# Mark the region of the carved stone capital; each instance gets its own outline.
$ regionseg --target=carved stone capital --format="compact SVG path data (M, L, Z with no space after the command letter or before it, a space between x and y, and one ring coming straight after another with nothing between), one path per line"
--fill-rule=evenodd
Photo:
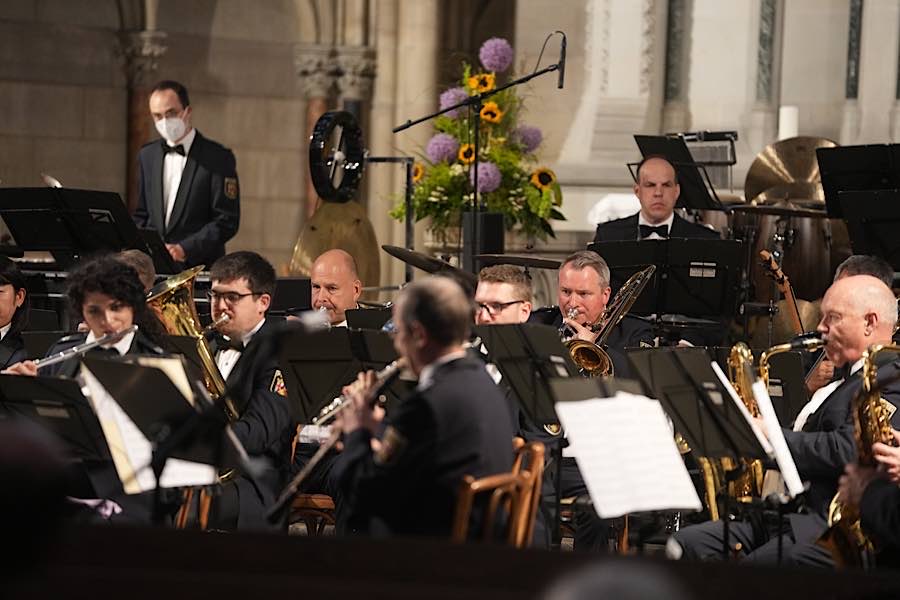
M337 49L336 61L339 71L337 82L338 91L341 97L348 100L364 100L370 97L376 72L375 65L376 65L374 48L359 46L346 46Z
M304 94L307 99L316 98L328 98L332 93L338 73L338 69L335 60L333 47L311 44L296 44L294 51L294 61L296 73L301 79Z
M159 58L165 54L167 47L164 43L166 36L166 32L156 31L133 31L129 32L120 32L117 50L122 61L129 88L133 89L147 85L149 76L157 70Z

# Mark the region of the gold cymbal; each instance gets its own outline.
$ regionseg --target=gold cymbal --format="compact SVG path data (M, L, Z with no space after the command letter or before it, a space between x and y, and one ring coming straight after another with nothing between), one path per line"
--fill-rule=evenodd
M748 171L745 183L745 198L752 199L773 188L778 188L773 194L780 200L788 199L803 204L824 204L824 193L821 186L821 179L815 152L818 148L838 146L835 142L825 138L802 136L779 141L766 147L755 159Z

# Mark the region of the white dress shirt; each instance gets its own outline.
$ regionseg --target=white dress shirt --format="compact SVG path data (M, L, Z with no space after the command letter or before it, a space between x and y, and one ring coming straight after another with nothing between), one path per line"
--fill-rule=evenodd
M6 325L7 326L0 327L0 340L4 339L7 335L11 329L12 322Z
M109 348L113 348L122 356L126 355L131 346L136 332L130 332L115 343L104 347ZM94 342L98 339L91 330L86 337L85 343L90 343Z
M183 145L185 153L184 157L176 152L167 152L164 157L163 176L163 197L165 204L165 223L167 227L174 207L183 172L191 146L196 136L196 131L193 127L178 144L166 143L171 147Z
M667 229L668 234L671 235L671 227L674 220L674 212L670 214L669 218L662 222L657 224L653 224L646 220L642 212L638 212L638 228L640 233L640 226L644 225L653 227L657 227L661 225L665 225ZM655 232L644 238L641 238L639 233L638 239L650 240L655 239L664 239Z
M813 395L809 401L801 410L795 420L793 427L793 431L801 431L810 416L817 411L835 389L844 382L844 379L840 379L818 389ZM863 366L863 359L860 359L851 366L850 375L854 374Z
M241 352L232 348L228 348L217 352L215 360L223 379L226 380L241 356ZM265 316L253 329L242 337L242 342L245 348L254 335L258 332L265 322Z

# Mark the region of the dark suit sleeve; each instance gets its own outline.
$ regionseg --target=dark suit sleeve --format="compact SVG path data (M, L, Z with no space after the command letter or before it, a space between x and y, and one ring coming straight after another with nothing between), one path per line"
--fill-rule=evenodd
M367 430L359 429L345 438L345 458L341 472L337 476L342 491L347 497L353 519L365 518L369 515L385 515L398 508L397 498L410 498L415 496L423 481L427 481L434 462L437 434L436 420L428 404L420 397L411 397L401 404L395 417L382 438L382 453L377 458L370 448L371 436Z
M797 432L787 429L783 429L785 439L797 466L800 476L805 479L821 478L837 480L846 464L855 460L856 452L853 436L854 427L851 412L847 410L841 423L834 429L810 432L804 431Z
M234 153L224 148L214 161L203 161L203 166L210 169L210 189L208 193L213 216L211 221L205 224L198 230L179 241L188 259L186 263L193 264L191 257L203 252L205 248L218 245L222 245L234 236L238 230L240 218L240 193Z
M265 368L255 369L253 386L248 403L240 418L233 424L232 428L248 453L252 455L262 455L268 450L277 455L279 446L284 442L284 434L292 426L288 399L272 391L276 375L277 367L273 364Z
M875 479L868 485L863 495L860 505L860 511L862 527L865 532L876 537L881 543L900 548L900 487L884 479Z
M145 162L143 159L144 153L140 152L138 156L138 202L133 217L135 224L140 228L145 228L149 227L148 193L146 188L149 181L149 174L145 172Z

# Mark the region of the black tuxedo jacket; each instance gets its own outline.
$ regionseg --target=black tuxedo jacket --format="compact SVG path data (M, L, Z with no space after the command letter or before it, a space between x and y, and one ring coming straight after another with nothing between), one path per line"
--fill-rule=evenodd
M824 530L829 505L837 489L838 480L847 464L856 461L857 455L854 437L854 423L851 408L852 400L862 388L861 371L857 371L854 375L847 379L832 392L816 412L810 415L800 432L784 429L784 435L802 480L811 482L806 503L809 514L791 515L790 520L797 541L806 542L813 540ZM895 380L883 389L881 397L895 407L900 407L900 382ZM878 379L886 381L900 374L900 360L882 365L878 372ZM892 427L900 428L900 411L895 411L892 417Z
M376 455L372 453L369 430L359 429L346 437L344 455L337 478L347 506L351 528L377 536L400 535L449 536L459 487L464 475L478 478L511 470L513 456L511 443L514 432L504 395L485 370L484 361L468 356L439 366L429 387L415 391L396 408L382 437L382 450ZM480 518L476 507L473 516L476 521Z
M23 339L21 335L17 333L8 333L0 342L0 370L5 369L12 365L27 359L26 351Z
M634 215L598 224L593 242L620 241L636 241L640 239L638 221L639 212ZM717 232L706 227L689 222L675 213L669 234L669 238L696 238L717 239L721 238Z
M253 337L232 369L226 381L226 386L230 390L240 412L240 418L232 424L232 429L250 457L263 458L267 464L262 473L254 477L244 474L239 476L226 485L236 486L238 502L236 506L222 507L221 513L226 520L237 518L236 524L239 529L261 529L270 527L265 518L265 514L284 484L289 463L291 438L294 430L288 399L278 392L284 389L274 346L267 337L277 323L277 319L268 318Z
M225 254L225 242L235 235L240 225L239 190L234 153L223 146L202 136L198 131L189 152L168 226L165 225L165 207L163 192L164 141L157 140L144 145L138 154L139 170L139 200L133 218L139 227L155 229L167 243L179 243L185 251L187 267L203 264L208 266Z

